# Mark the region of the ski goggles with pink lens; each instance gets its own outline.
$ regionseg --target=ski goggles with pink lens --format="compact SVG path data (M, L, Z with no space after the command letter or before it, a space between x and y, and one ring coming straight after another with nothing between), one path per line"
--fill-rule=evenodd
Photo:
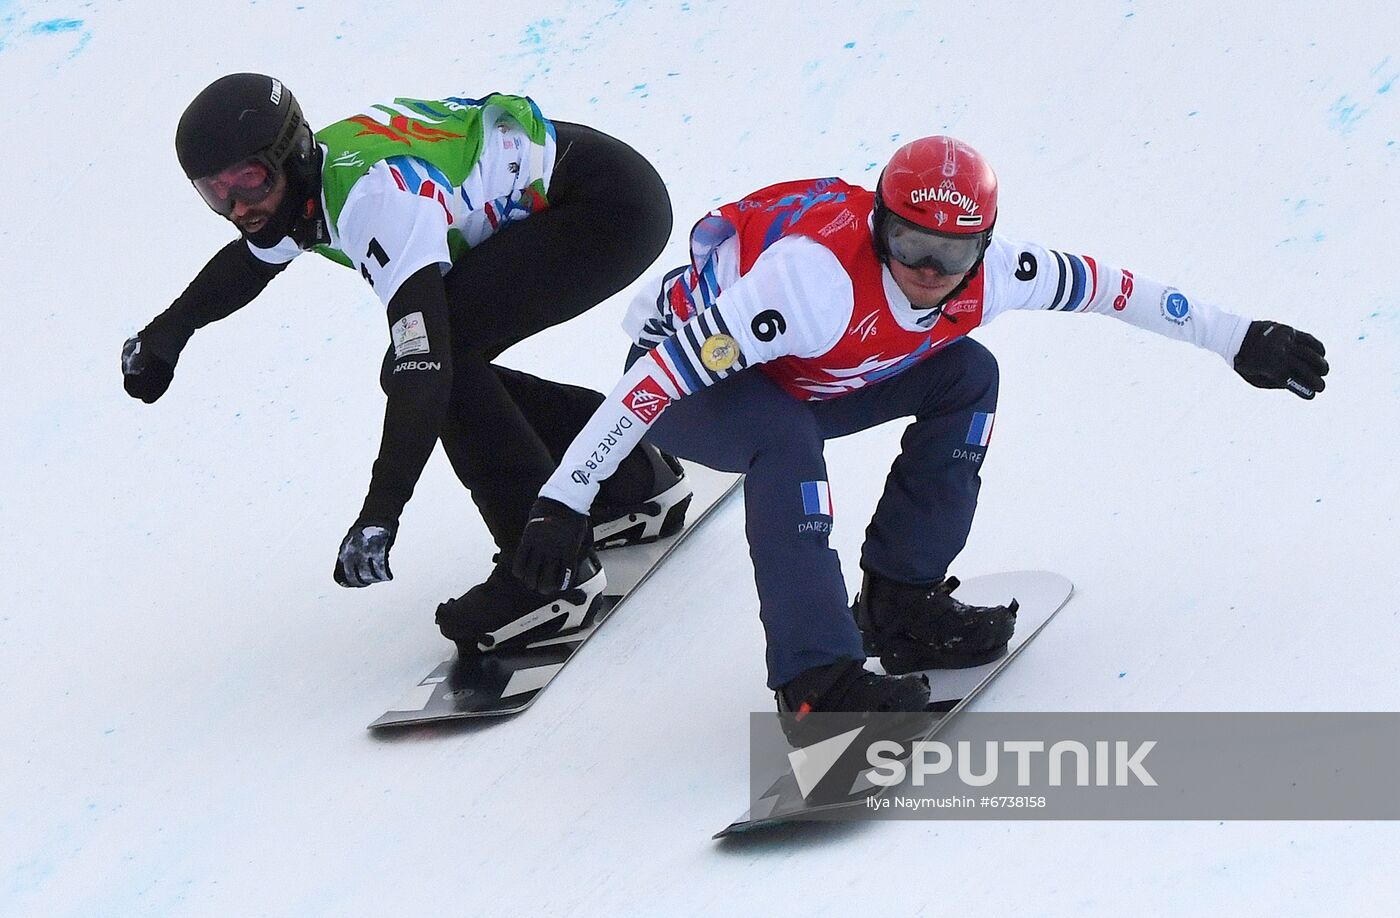
M884 243L891 257L907 267L917 269L932 268L945 277L969 272L983 254L987 241L987 233L971 235L952 235L933 232L892 213L887 213L884 223Z
M261 159L248 159L210 176L194 180L193 184L207 204L217 213L226 217L232 214L236 201L253 206L266 199L276 186L277 176Z

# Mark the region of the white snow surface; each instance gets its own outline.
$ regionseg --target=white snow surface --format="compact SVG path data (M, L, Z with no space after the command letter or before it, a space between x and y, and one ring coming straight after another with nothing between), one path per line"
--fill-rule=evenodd
M658 269L682 262L686 229L710 207L775 180L835 174L870 185L895 147L922 134L952 132L982 149L1001 176L1001 232L1113 261L1241 313L1301 326L1325 341L1334 373L1316 402L1250 388L1216 357L1097 316L1013 315L975 333L1001 360L1002 393L977 521L955 574L1046 567L1074 579L1077 598L978 705L1007 710L1385 710L1400 707L1396 430L1400 428L1400 302L1395 291L1400 168L1400 18L1390 3L890 2L231 2L0 0L0 80L8 113L0 243L7 321L0 500L8 543L0 624L0 915L33 915L1394 914L1396 826L1378 822L908 822L803 828L720 845L709 837L747 806L747 712L771 708L739 502L727 506L617 615L526 715L497 723L374 736L363 728L450 651L432 624L434 606L485 576L492 548L468 497L436 454L401 524L390 584L350 591L330 580L336 547L358 510L381 429L378 363L387 339L381 308L356 274L310 256L245 311L193 338L166 398L147 407L121 391L119 345L169 303L230 233L182 179L171 144L180 110L222 73L255 69L280 76L317 126L393 96L527 92L553 117L587 123L627 140L654 161L671 188L678 224ZM621 367L625 293L506 355L519 368L607 389ZM830 445L837 543L853 590L860 538L899 440L897 424Z

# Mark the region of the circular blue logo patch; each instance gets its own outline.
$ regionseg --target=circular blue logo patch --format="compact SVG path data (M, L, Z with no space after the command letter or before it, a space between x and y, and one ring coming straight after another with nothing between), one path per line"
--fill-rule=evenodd
M1165 308L1169 315L1179 319L1185 318L1189 311L1189 303L1186 297L1177 291L1169 295L1166 300Z

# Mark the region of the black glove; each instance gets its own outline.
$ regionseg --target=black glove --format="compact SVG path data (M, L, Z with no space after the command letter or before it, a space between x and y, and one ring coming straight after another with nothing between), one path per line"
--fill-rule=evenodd
M1313 336L1279 323L1267 321L1252 321L1234 362L1234 369L1250 384L1260 388L1287 388L1300 397L1309 400L1325 388L1324 378L1329 369L1323 345Z
M364 587L374 583L393 579L389 566L389 551L396 536L396 526L358 522L352 526L341 544L333 577L339 585L347 587Z
M551 594L570 588L575 573L591 546L591 525L589 517L557 501L547 498L538 498L533 505L512 566L513 574L532 590L544 594Z
M166 392L173 378L174 365L144 348L142 338L138 335L127 339L123 346L121 358L124 388L128 394L148 404L154 402Z

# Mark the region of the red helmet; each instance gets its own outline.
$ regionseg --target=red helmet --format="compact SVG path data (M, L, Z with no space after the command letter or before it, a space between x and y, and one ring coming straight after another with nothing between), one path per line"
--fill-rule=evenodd
M939 135L915 140L897 150L881 175L876 192L874 227L876 248L883 260L893 257L909 266L934 266L947 275L970 271L979 263L989 241L997 213L997 180L994 172L977 151L955 138Z

